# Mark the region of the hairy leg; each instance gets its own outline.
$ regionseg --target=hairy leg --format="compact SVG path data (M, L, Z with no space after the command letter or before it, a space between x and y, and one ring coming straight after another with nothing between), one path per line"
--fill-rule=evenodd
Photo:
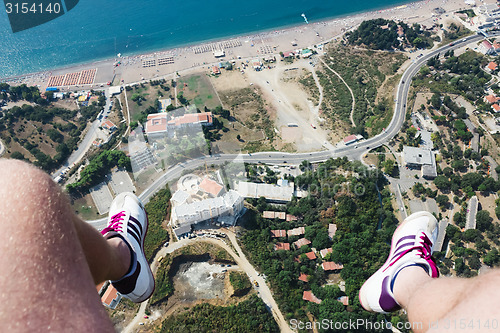
M498 309L500 305L500 270L495 270L489 273L470 279L445 277L433 279L428 276L423 269L416 267L409 267L402 270L396 278L394 286L394 294L397 300L406 310L414 332L451 332L458 331L477 332L494 330L496 320L496 329L500 328L500 313Z
M95 282L119 277L124 274L130 261L130 253L124 254L122 244L109 243L95 230L78 219L72 211L67 198L47 174L23 162L0 159L0 213L2 230L0 237L0 305L0 331L5 332L49 331L54 332L72 331L77 332L112 332L113 328L95 290Z

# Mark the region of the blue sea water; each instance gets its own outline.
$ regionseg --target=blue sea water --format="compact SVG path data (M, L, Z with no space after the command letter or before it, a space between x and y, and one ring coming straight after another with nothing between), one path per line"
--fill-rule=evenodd
M13 34L5 11L0 10L0 78L10 76L110 58L119 53L127 55L182 46L199 42L283 27L304 24L301 14L305 13L310 23L360 12L393 6L409 2L400 0L303 0L271 1L257 0L241 2L225 0L211 1L186 0L182 1L162 0L123 1L111 0L80 0L79 4L72 10L57 19L37 27Z

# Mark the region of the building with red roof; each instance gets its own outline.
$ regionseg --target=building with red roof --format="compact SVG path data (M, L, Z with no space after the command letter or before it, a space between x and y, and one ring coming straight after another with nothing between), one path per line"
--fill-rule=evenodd
M114 287L110 284L101 299L102 303L106 306L114 310L119 303L121 299L121 296Z
M500 106L497 104L493 104L492 107L495 112L500 112Z
M213 123L213 116L211 112L205 112L201 113L185 114L181 116L173 118L167 122L167 129L173 129L192 126L198 125L207 126L211 126Z
M276 251L281 250L289 251L290 249L290 244L288 243L276 243L274 247L275 252Z
M323 262L322 265L323 270L326 271L332 271L339 270L343 269L343 265L335 263L336 262Z
M306 257L310 260L314 260L318 258L317 257L316 255L313 251L309 251L311 252L305 253Z
M212 68L212 72L214 75L218 75L221 74L221 71L219 67L215 65Z
M115 124L110 121L111 120L107 120L103 123L102 123L101 127L105 128L106 129L111 132L115 130L116 128Z
M271 230L271 237L274 238L286 237L286 235L287 235L285 230Z
M350 135L346 137L343 140L344 144L347 145L354 143L358 141L358 139L356 135Z
M297 221L299 219L296 216L288 214L286 214L286 221L289 222L293 221Z
M304 291L303 294L303 300L304 300L318 304L322 303L321 302L321 300L316 297L312 292L313 291Z
M162 135L166 135L167 131L167 114L165 113L158 113L154 114L150 114L148 115L145 127L145 131L147 135L151 137L159 135L162 136Z
M490 71L494 71L497 70L498 66L495 62L491 62L487 65L487 69Z
M492 94L493 95L489 95L485 97L485 99L488 103L492 104L497 102L499 99L498 97Z
M203 190L205 192L210 194L214 197L218 197L223 191L224 187L216 182L212 180L207 177L205 177L199 185L199 188Z
M298 278L299 280L307 283L308 282L309 276L303 273L301 273Z

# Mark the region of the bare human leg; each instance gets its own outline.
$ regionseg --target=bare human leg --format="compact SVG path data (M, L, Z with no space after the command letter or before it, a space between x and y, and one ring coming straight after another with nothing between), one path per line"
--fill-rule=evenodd
M124 275L130 264L130 252L120 239L113 238L107 241L94 229L77 218L71 209L68 200L48 175L28 164L17 161L0 159L0 214L2 231L0 235L0 302L0 331L5 332L98 332L114 332L113 327L95 291L95 283L110 279L116 279Z
M500 330L500 288L500 270L495 270L484 275L469 279L445 277L433 279L420 267L411 266L403 269L398 275L394 284L394 294L399 304L407 310L410 324L412 324L414 332L457 332L461 331L474 332L484 332Z

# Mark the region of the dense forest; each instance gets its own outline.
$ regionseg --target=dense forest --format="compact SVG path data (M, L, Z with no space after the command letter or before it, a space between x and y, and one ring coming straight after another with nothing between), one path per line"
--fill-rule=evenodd
M308 163L309 169L302 175L295 178L295 183L298 187L309 190L309 197L294 199L285 207L268 205L263 198L250 201L259 212L253 211L247 223L242 239L245 249L253 262L267 277L274 292L274 296L287 319L307 320L306 313L310 312L318 320L326 319L337 321L364 319L374 321L391 320L390 316L369 313L362 308L358 299L358 292L364 281L380 267L386 259L389 249L389 242L398 223L393 214L389 190L384 189L384 178L375 171L371 172L358 162L350 162L345 158L335 160L331 159L315 168ZM293 236L283 239L272 239L269 231L275 229L290 229L301 225L305 226L305 238L313 242L308 246L289 251L282 250L274 251L274 244L278 241L291 243L300 237ZM344 268L340 272L340 276L334 274L330 276L322 270L320 263L323 259L305 260L303 254L314 248L318 250L329 247L333 248L333 253L326 256L325 260L343 264ZM299 222L286 222L263 219L260 212L270 210L285 210L299 218ZM324 300L319 305L302 300L303 291L311 290L318 298ZM339 278L345 282L345 292L335 285L325 285L328 279ZM330 223L336 223L338 230L332 240L328 236L327 225ZM349 296L349 306L342 305L336 298L345 295ZM306 274L310 277L307 283L297 280L300 273ZM393 315L392 322L398 322L402 320L399 316Z
M254 294L247 300L242 302L237 305L225 307L211 305L206 303L198 305L186 312L176 316L171 316L162 323L161 333L198 332L233 332L237 333L246 332L280 332L272 316L267 310L263 301Z

